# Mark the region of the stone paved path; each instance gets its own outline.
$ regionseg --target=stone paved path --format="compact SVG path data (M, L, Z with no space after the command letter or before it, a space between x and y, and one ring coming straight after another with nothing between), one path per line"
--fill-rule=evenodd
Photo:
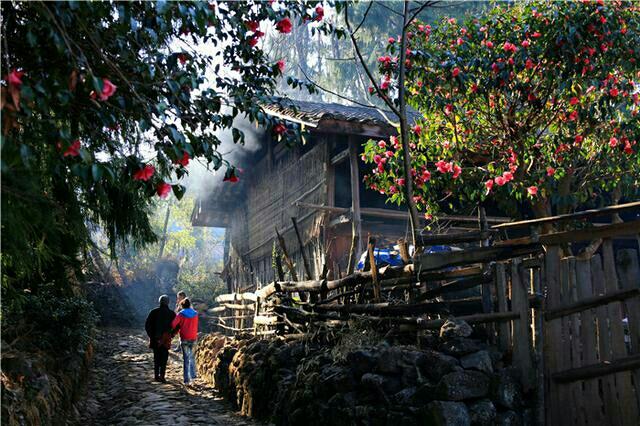
M195 386L191 388L182 386L182 354L171 351L167 369L167 384L153 382L153 354L147 347L148 343L143 331L111 328L99 330L94 364L87 392L87 398L79 408L82 424L105 425L187 425L193 424L246 426L255 424L249 419L236 415L212 388L199 379L195 381Z

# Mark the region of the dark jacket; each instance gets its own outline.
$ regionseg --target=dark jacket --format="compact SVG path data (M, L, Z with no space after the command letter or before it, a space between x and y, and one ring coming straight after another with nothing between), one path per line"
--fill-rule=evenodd
M169 340L170 338L170 334L172 330L171 325L176 315L168 306L163 305L150 311L145 323L145 330L150 339L150 348L157 348L159 344L160 339L162 339L165 334L169 334Z

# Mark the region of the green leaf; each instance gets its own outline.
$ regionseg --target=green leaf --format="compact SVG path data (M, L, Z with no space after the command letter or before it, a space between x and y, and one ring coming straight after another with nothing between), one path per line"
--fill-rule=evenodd
M102 167L98 164L93 164L91 168L92 175L95 182L101 181L100 180L102 176Z
M181 200L183 197L186 191L186 187L182 186L183 185L175 184L177 185L172 185L172 189L174 194L178 200Z

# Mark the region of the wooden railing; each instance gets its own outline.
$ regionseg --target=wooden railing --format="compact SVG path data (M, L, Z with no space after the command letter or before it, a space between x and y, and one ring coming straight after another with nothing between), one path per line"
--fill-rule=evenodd
M592 217L640 211L640 201L623 205L535 220L495 224L491 229L444 235L421 235L419 241L426 245L464 245L463 251L417 255L399 267L380 267L369 261L365 270L332 279L322 278L299 280L277 280L251 293L229 294L218 297L220 316L217 321L221 328L235 333L272 334L305 332L311 322L341 323L354 318L407 331L438 328L452 314L471 323L483 324L496 345L511 356L512 362L519 369L524 388L537 396L537 420L549 424L585 424L587 417L589 424L621 424L640 415L640 275L637 243L640 239L640 220L600 225L584 223ZM603 241L596 251L575 256L566 251L573 243ZM529 227L530 233L526 237L499 240L504 230ZM541 233L542 226L563 223L566 230L573 221L582 227L559 232ZM636 248L625 248L615 252L613 240L632 235ZM480 288L471 298L459 293ZM368 249L372 259L374 248L370 241ZM309 299L296 297L302 294L309 295Z

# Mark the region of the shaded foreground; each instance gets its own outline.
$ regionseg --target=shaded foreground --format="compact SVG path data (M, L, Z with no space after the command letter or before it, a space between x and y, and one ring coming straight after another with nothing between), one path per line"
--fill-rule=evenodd
M180 354L171 352L167 369L167 384L153 382L153 363L151 351L147 348L148 342L141 330L108 328L98 331L95 362L91 372L86 401L79 405L83 424L108 425L128 424L153 425L179 425L196 424L219 425L249 425L253 423L237 415L224 403L214 390L199 379L195 381L194 388L185 388L182 384L182 363Z

